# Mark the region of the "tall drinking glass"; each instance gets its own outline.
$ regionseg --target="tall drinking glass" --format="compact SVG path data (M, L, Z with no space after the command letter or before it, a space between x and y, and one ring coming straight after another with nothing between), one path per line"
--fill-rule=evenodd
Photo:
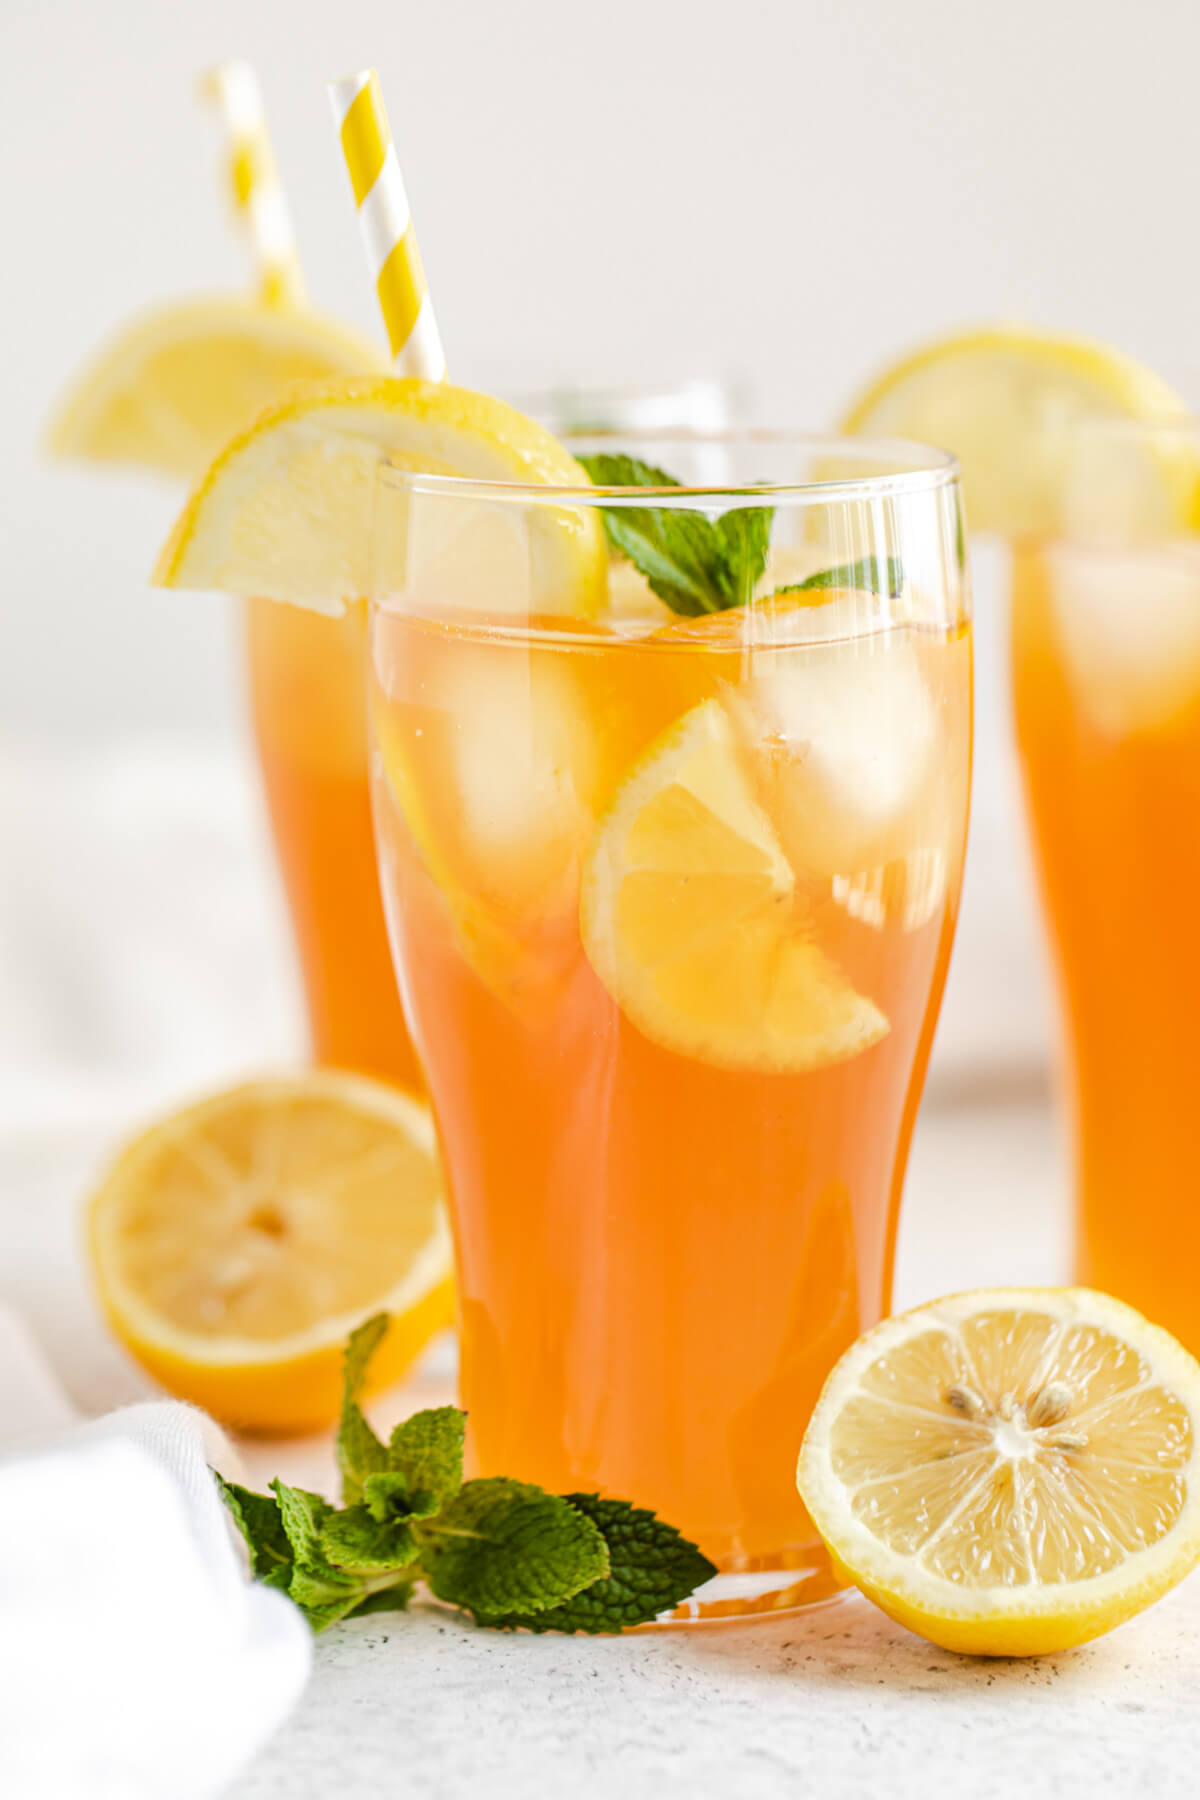
M320 1063L356 1069L419 1091L423 1083L394 978L380 896L371 823L363 697L365 682L365 607L352 608L337 620L263 600L250 600L244 612L249 683L255 733L270 822L299 956L314 1055ZM724 424L728 400L720 382L698 379L674 387L652 390L563 387L523 396L520 406L557 431L580 420L608 431L627 422L681 430Z
M461 1383L475 1472L517 1474L558 1491L601 1489L653 1508L698 1540L724 1573L695 1615L808 1603L833 1591L828 1563L794 1489L796 1450L825 1376L842 1350L888 1308L900 1188L954 929L966 824L970 734L970 652L955 465L920 447L755 436L570 446L628 451L685 483L720 467L721 485L662 489L524 488L382 470L370 634L374 801L385 903L406 1004L435 1107L451 1196L461 1308ZM730 610L684 617L659 601L632 563L605 551L602 514L614 539L704 567L719 542L749 581ZM765 572L735 548L770 531Z
M1196 1019L1200 1014L1200 831L1200 542L1194 534L1200 433L1188 425L1091 424L1073 438L1066 524L1056 536L1016 547L1014 573L1013 639L1016 721L1026 795L1063 1019L1066 1085L1075 1163L1077 1278L1132 1302L1200 1355L1200 1207L1200 1110L1196 1103Z

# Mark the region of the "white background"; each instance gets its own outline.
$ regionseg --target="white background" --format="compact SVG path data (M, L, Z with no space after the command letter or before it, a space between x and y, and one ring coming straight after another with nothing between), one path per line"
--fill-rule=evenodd
M377 330L344 174L329 123L323 81L369 61L379 66L453 371L464 381L526 383L555 377L656 381L709 371L745 385L762 420L828 425L872 369L911 343L965 323L1001 317L1099 335L1140 355L1189 390L1200 306L1196 107L1200 9L1190 0L1011 0L999 8L948 0L607 0L204 0L2 0L0 31L3 406L0 410L0 585L5 613L0 675L0 819L9 871L0 864L0 1054L7 1029L10 1062L134 1057L191 1033L204 1070L297 1043L295 998L278 999L287 945L244 770L243 706L232 614L221 599L152 593L145 577L179 498L169 488L48 468L37 452L39 430L69 371L135 309L170 296L246 285L251 267L225 206L219 125L195 99L196 76L216 59L241 54L258 65L314 300ZM1048 1028L1003 725L996 585L982 581L980 773L967 907L938 1048L942 1064L1043 1069ZM25 779L48 758L64 820ZM241 947L226 967L225 988L211 974L222 943ZM224 997L236 993L255 1025L228 1021ZM128 1006L132 975L148 969L138 1009ZM171 958L185 934L192 955L183 970Z

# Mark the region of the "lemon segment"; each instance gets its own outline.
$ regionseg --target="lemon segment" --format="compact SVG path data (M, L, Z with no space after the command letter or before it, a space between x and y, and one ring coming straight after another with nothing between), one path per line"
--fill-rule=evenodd
M581 938L593 968L622 1011L646 1037L680 1054L728 1068L791 1072L816 1068L863 1052L886 1034L889 1023L873 1002L858 993L813 938L779 840L742 767L734 727L721 701L711 699L674 725L626 780L597 828L584 869L581 903Z
M321 1428L338 1416L341 1348L353 1326L377 1310L390 1312L393 1323L372 1372L377 1387L395 1380L453 1312L452 1263L432 1122L426 1108L398 1091L360 1077L321 1071L293 1078L257 1081L200 1102L153 1125L122 1150L89 1202L88 1234L94 1282L109 1323L140 1363L169 1390L244 1428L293 1433Z
M125 465L194 480L236 431L296 383L385 370L386 361L376 344L337 321L314 312L230 297L198 299L161 307L133 321L98 352L66 394L49 429L49 448L57 456L89 462Z
M1071 430L1083 419L1177 420L1186 415L1186 406L1158 376L1129 356L1098 343L1013 328L989 328L939 341L888 368L852 406L842 428L849 433L913 439L950 450L961 462L970 528L1016 535L1049 532L1059 525L1078 447ZM1143 442L1135 452L1139 471L1135 482L1126 461L1123 477L1127 494L1139 490L1139 506L1151 515L1190 524L1200 481L1195 453L1183 443L1173 448Z
M798 1463L799 1492L841 1572L890 1616L936 1644L973 1654L1030 1655L1063 1649L1100 1635L1160 1597L1200 1561L1200 1365L1164 1332L1109 1296L1080 1289L979 1291L957 1295L883 1322L853 1345L833 1370L810 1422Z
M366 377L310 386L268 409L224 449L195 489L161 554L154 579L165 587L213 590L285 600L335 614L347 603L369 596L415 595L420 608L489 614L593 615L604 603L607 559L599 516L592 506L527 505L467 496L420 495L387 482L384 465L508 484L589 488L587 474L546 429L496 399L443 383Z

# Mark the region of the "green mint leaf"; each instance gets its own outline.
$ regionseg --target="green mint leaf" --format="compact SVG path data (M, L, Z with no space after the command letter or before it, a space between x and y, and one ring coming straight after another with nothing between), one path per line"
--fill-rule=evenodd
M479 1624L503 1628L525 1627L529 1630L598 1633L616 1632L651 1620L681 1603L697 1587L717 1573L715 1567L690 1541L651 1512L625 1501L584 1494L565 1496L569 1504L593 1522L604 1537L609 1553L611 1571L564 1603L532 1614L476 1617Z
M277 1500L272 1496L258 1493L226 1480L214 1469L213 1474L222 1498L248 1549L252 1576L265 1584L286 1591L292 1572L294 1557Z
M347 1343L344 1359L342 1411L337 1441L337 1458L342 1477L343 1499L347 1505L361 1501L363 1479L371 1473L388 1468L388 1453L363 1414L358 1402L371 1359L387 1332L390 1321L387 1313L379 1313L367 1320L352 1333Z
M600 507L609 543L636 566L656 595L675 611L686 616L698 616L740 605L749 600L765 566L773 509L757 507L733 508L714 521L699 511L650 506ZM670 488L681 485L663 470L624 454L593 453L580 458L592 481L601 486Z
M777 595L831 589L856 589L895 599L902 593L904 578L901 559L890 557L884 560L871 556L854 562L819 571L802 581L775 590Z
M282 1523L296 1564L319 1570L327 1566L320 1542L321 1529L326 1520L335 1510L324 1498L310 1491L293 1487L276 1477L270 1485L277 1500Z
M405 1523L390 1520L382 1522L373 1515L366 1505L357 1505L331 1513L324 1521L320 1530L320 1548L329 1565L345 1573L366 1576L399 1570L414 1562L418 1546L411 1530Z
M355 1606L352 1616L357 1617L366 1614L388 1611L405 1611L411 1600L416 1584L413 1577L401 1577L394 1583L370 1593Z
M388 1451L388 1476L368 1477L366 1499L379 1518L400 1512L414 1519L434 1517L461 1489L466 1415L457 1407L445 1406L422 1411L394 1427Z
M584 1513L537 1487L504 1478L485 1478L468 1482L436 1519L416 1527L423 1569L434 1593L442 1600L482 1615L537 1612L560 1603L609 1573L609 1554L600 1530Z
M320 1632L347 1615L365 1596L367 1590L362 1577L335 1568L322 1548L322 1532L336 1511L323 1498L306 1490L294 1488L276 1478L271 1485L277 1497L284 1526L296 1559L286 1590L290 1598L300 1606L314 1632Z
M773 514L772 508L744 507L729 510L717 520L715 528L721 540L725 565L724 591L726 607L746 604L752 598L755 587L766 567Z
M404 1519L432 1517L440 1508L436 1506L414 1512L410 1510L410 1495L408 1478L400 1472L388 1470L367 1476L363 1484L363 1502L375 1519L382 1523Z
M361 1605L367 1593L362 1582L348 1580L340 1586L324 1582L297 1570L289 1590L290 1597L300 1607L313 1631L317 1634L350 1615Z

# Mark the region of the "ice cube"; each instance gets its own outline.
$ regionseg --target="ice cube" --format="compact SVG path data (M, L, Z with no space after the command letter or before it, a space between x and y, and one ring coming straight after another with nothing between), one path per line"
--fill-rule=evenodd
M593 827L600 761L597 737L573 665L575 658L564 652L496 642L489 645L456 644L457 655L442 659L432 699L442 720L448 764L440 803L457 814L453 832L460 849L456 859L474 892L519 912L536 905L572 876Z
M764 801L793 865L824 875L848 876L879 867L921 847L918 807L932 771L940 736L937 712L914 649L898 632L842 643L768 652L765 666L737 688L734 706L761 782Z
M1054 620L1068 676L1080 706L1101 731L1117 736L1167 726L1200 698L1200 553L1187 545L1113 549L1062 545L1047 551L1047 568Z

